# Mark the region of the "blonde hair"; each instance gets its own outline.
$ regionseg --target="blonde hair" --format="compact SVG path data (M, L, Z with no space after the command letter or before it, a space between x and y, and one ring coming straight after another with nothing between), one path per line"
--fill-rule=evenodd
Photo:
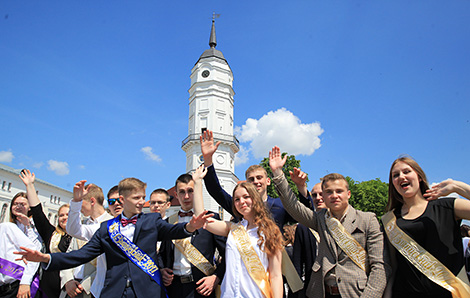
M83 200L91 201L90 200L93 196L99 205L103 206L104 199L104 195L101 187L98 186L94 184L89 184L85 186L85 188L88 192L83 198Z
M147 184L136 178L126 178L122 180L121 180L118 185L118 193L124 197L128 196L129 194L137 190L145 190L147 185Z

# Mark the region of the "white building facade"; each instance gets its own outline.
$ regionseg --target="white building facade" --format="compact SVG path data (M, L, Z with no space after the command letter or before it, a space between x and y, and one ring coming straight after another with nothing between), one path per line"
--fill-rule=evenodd
M19 177L21 169L14 169L6 165L0 164L0 222L10 222L10 204L13 197L19 192L27 192L24 184ZM58 217L58 210L60 206L70 201L73 197L73 193L44 181L36 178L35 182L35 186L39 199L42 204L43 210L51 223L55 226L57 225Z
M221 143L213 157L213 161L220 183L226 192L231 194L238 181L234 171L235 154L239 151L239 144L233 133L233 110L234 106L233 75L229 66L222 53L216 47L215 23L213 19L209 44L210 48L203 53L192 69L191 74L191 83L189 101L188 135L181 145L186 154L186 172L191 172L203 163L199 138L202 132L207 129L213 131L215 142L220 141ZM220 214L227 220L231 217L227 212L223 212L220 206L212 199L204 187L204 205L206 209Z

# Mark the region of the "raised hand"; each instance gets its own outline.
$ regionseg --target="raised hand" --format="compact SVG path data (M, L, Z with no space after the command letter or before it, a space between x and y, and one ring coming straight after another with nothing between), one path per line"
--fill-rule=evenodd
M34 183L35 179L35 174L30 172L29 170L25 169L23 169L20 174L19 176L20 178L26 186L27 186Z
M84 196L88 193L88 191L85 187L85 182L86 184L87 180L81 180L74 185L73 192L73 201L78 202L82 201Z
M39 251L20 246L20 249L22 249L22 251L17 251L13 252L14 254L21 255L21 257L15 260L23 260L26 265L27 261L36 262L41 262L48 263L50 260L50 255L48 254L44 254Z
M207 169L204 165L200 165L192 174L192 176L194 181L198 180L202 180L204 178L207 173Z
M281 174L282 174L282 169L286 162L287 158L287 153L283 158L279 147L276 146L272 148L272 149L269 153L269 165L275 177Z
M211 165L212 165L212 157L218 148L219 144L220 146L220 141L218 141L215 145L214 143L213 132L209 130L206 130L200 137L201 150L204 160L204 165L207 167Z
M429 200L434 200L448 195L451 193L456 192L460 195L470 200L470 185L463 182L457 181L450 179L448 179L438 184L433 186L429 189L426 192L423 196Z
M293 171L289 171L290 176L293 182L295 183L297 187L304 185L306 185L305 184L307 180L307 174L302 171L299 169L294 167Z

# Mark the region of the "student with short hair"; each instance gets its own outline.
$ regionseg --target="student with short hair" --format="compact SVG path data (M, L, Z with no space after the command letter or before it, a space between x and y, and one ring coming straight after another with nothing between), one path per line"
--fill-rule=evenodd
M159 255L163 266L162 273L163 284L167 287L168 295L171 298L215 297L215 288L223 278L225 271L225 261L224 259L226 238L216 235L205 229L201 228L193 235L189 238L171 241L163 241L160 247ZM178 222L188 222L194 213L194 181L191 174L182 174L177 179L175 183L176 194L181 208L176 218ZM216 264L214 258L216 251L222 256L222 260L221 264ZM218 219L219 215L212 212L207 212Z
M123 209L122 206L122 202L120 201L118 189L118 185L114 185L108 192L107 197L108 207L109 211L113 217L115 217L121 214Z
M169 193L164 189L162 188L158 188L153 191L150 196L149 204L151 213L152 212L157 212L161 214L163 220L167 218L166 214L166 210L171 206L170 197Z

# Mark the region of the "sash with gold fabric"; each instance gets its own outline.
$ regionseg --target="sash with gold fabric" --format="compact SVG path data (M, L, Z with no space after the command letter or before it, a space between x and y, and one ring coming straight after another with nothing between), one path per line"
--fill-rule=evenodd
M282 268L282 273L286 278L287 284L288 282L289 287L292 291L294 293L298 291L304 287L304 284L290 258L285 249L282 249L282 260L281 264Z
M189 236L188 238L176 240L173 240L175 247L185 256L188 261L196 267L207 276L212 275L217 267L211 264L199 250L191 244Z
M470 297L470 287L457 277L438 260L398 227L396 223L396 218L393 211L388 211L381 219L384 224L386 233L391 244L412 264L422 273L432 281L451 292L453 297L466 298Z
M353 238L351 234L347 232L343 225L335 217L331 216L330 212L325 212L325 218L326 224L331 234L335 241L338 245L348 256L354 263L367 273L368 271L366 264L367 254L361 245Z
M239 252L248 272L250 276L258 286L263 294L267 298L272 298L273 296L269 278L267 273L258 255L253 247L248 234L244 226L240 224L231 223L231 227L230 227L232 235L234 238Z

